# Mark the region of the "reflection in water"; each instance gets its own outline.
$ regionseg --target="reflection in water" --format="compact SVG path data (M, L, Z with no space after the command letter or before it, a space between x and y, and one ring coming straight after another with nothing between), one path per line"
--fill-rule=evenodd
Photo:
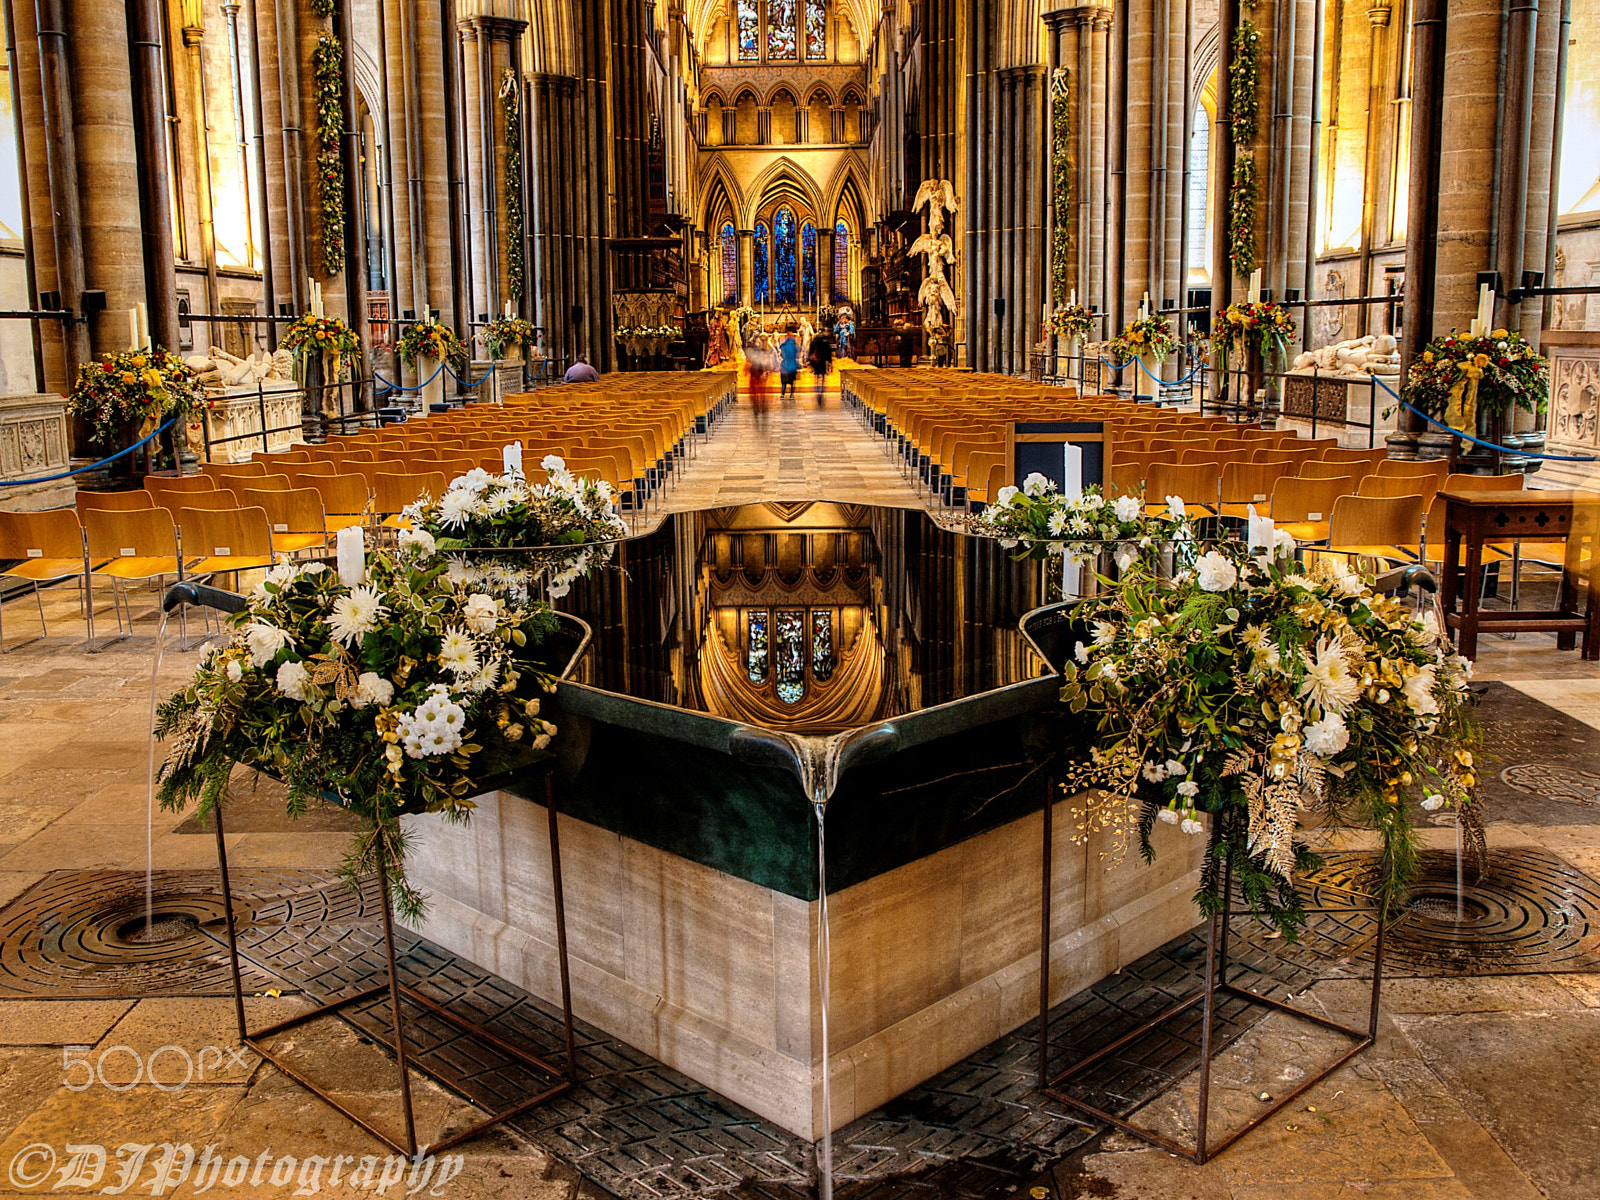
M619 546L616 567L579 582L558 606L590 622L596 640L576 678L600 688L775 729L813 734L838 732L1013 683L1043 673L1016 630L1020 616L1040 603L1044 567L1015 561L994 541L942 530L922 511L816 502L738 506L669 516L657 531Z

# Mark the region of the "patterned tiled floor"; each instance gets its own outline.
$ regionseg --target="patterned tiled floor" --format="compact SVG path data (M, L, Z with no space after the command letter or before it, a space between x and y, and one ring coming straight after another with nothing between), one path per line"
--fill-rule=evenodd
M839 399L836 375L831 381L820 410L803 374L797 400L779 402L776 381L770 381L765 398L758 398L742 385L738 402L727 411L711 437L664 499L667 510L682 510L774 500L825 499L861 503L913 506L923 503L879 441L869 437Z

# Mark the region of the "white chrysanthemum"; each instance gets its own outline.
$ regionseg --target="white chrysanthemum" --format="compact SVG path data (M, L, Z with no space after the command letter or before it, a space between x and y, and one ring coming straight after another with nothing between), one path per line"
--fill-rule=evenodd
M1093 641L1096 646L1103 648L1111 646L1115 640L1117 630L1115 625L1107 621L1096 621L1092 623Z
M303 663L296 661L282 663L278 669L275 680L278 691L290 699L304 702L310 699L313 693L310 673Z
M464 490L451 490L445 495L440 504L439 520L442 525L454 529L464 528L471 519L476 503L476 497L474 493Z
M1326 565L1325 569L1329 582L1337 593L1347 598L1360 598L1365 590L1365 585L1360 575L1351 569L1343 559L1330 557L1323 560Z
M412 550L426 557L431 557L436 551L436 543L434 537L427 530L419 528L405 528L400 531L398 541L402 549Z
M1233 562L1224 555L1215 551L1209 551L1196 561L1196 576L1198 585L1203 591L1215 593L1225 591L1234 587L1238 581L1238 572Z
M1009 507L1015 497L1019 494L1019 488L1010 485L1000 488L996 495L996 504L1002 508Z
M355 587L350 593L335 600L331 614L327 621L332 638L348 646L352 645L376 628L379 619L386 611L376 590L368 587Z
M495 687L500 682L500 665L495 659L484 663L482 667L470 682L470 690L479 693L487 691Z
M1142 505L1136 497L1123 495L1117 498L1114 503L1113 508L1117 520L1124 523L1131 523L1138 519L1142 511Z
M287 631L267 623L255 622L245 627L243 632L246 644L250 654L251 665L258 668L266 665L281 649L290 644L291 639Z
M1039 497L1052 487L1051 481L1044 475L1038 472L1033 472L1026 477L1023 483L1023 490L1028 496Z
M1344 718L1337 712L1330 711L1325 714L1322 719L1304 727L1305 746L1310 753L1322 758L1330 758L1344 750L1349 745L1349 731Z
M475 646L469 634L458 627L451 627L443 634L439 656L440 664L459 678L476 674L480 665Z
M364 672L359 676L356 688L350 698L351 707L359 709L372 705L384 706L392 701L395 689L389 680L374 672Z
M1441 711L1433 690L1436 680L1436 667L1429 665L1420 669L1418 673L1407 678L1403 685L1403 692L1408 704L1417 715L1422 716L1436 715Z
M499 610L498 604L495 598L479 593L469 596L463 611L463 618L468 628L478 633L489 634L495 631Z
M491 515L498 515L508 511L516 506L520 498L516 492L502 488L496 488L486 493L482 502L484 510Z
M1318 642L1315 656L1304 654L1308 673L1299 690L1299 695L1312 700L1327 710L1344 714L1360 697L1360 681L1351 673L1342 647L1336 639L1323 638Z
M1092 530L1092 522L1082 515L1078 514L1071 517L1067 523L1067 532L1079 536L1084 536Z

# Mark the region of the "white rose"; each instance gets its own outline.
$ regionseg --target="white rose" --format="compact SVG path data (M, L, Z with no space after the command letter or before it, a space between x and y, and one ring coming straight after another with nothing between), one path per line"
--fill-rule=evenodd
M1120 543L1114 553L1114 560L1119 571L1126 571L1138 559L1138 550L1129 543Z
M289 633L273 625L257 622L246 626L244 632L245 641L250 653L251 665L258 668L264 666L285 646L290 642Z
M1403 692L1407 702L1414 712L1420 716L1437 715L1440 710L1437 700L1433 693L1436 675L1436 669L1432 666L1423 667L1417 674L1406 679L1403 686Z
M1041 496L1049 489L1050 481L1042 473L1034 472L1026 477L1023 484L1023 490L1028 496L1035 497Z
M1137 498L1124 495L1117 498L1114 504L1114 512L1118 521L1125 523L1130 523L1138 519L1142 510L1142 505Z
M1292 534L1283 529L1274 528L1274 549L1279 557L1291 557L1297 552L1297 543Z
M414 550L424 556L432 556L436 550L436 545L434 537L424 529L410 528L401 530L398 540L401 548Z
M229 659L225 666L225 673L229 681L237 683L242 679L243 670L241 665L237 659Z
M487 634L494 632L498 617L498 603L491 597L482 593L470 595L464 607L464 619L467 626L475 632Z
M1445 802L1442 794L1428 794L1421 803L1421 807L1428 812L1436 811L1443 807Z
M1311 753L1323 758L1329 758L1343 751L1349 744L1348 728L1343 717L1337 712L1330 711L1320 720L1304 727L1305 748Z
M1173 520L1180 521L1185 520L1187 515L1185 502L1181 496L1169 495L1165 497L1168 507L1168 514Z
M381 706L386 705L392 700L395 690L393 684L385 678L373 672L365 672L359 676L356 689L351 698L352 708L360 709L372 704Z
M1238 581L1238 572L1232 561L1225 556L1215 551L1210 551L1200 557L1196 564L1196 574L1198 585L1203 591L1216 593L1228 590L1234 587Z
M1019 493L1019 488L1012 486L1001 487L996 496L996 503L1001 507L1009 507L1012 501Z

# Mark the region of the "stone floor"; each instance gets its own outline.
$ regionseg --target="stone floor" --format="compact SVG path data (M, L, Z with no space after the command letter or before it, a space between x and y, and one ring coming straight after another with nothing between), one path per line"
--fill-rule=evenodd
M1600 1122L1592 1099L1600 1082L1600 975L1573 973L1396 979L1386 984L1379 1044L1214 1162L1198 1168L1117 1135L1100 1138L1031 1184L1031 1195L1214 1200L1314 1200L1354 1194L1405 1200L1576 1200L1600 1195ZM281 1157L351 1156L334 1187L331 1161L314 1194L372 1194L377 1189L359 1160L388 1151L247 1051L239 1054L226 998L133 998L110 1000L0 1000L0 1185L0 1195L73 1194L115 1186L120 1161L152 1147L132 1187L143 1194L168 1142L245 1160L251 1194L312 1194L301 1176L283 1177ZM153 594L135 598L135 636L98 654L86 654L75 592L47 591L50 636L19 646L39 628L31 598L5 605L7 653L0 665L0 907L56 869L143 868L213 868L213 836L174 814L147 815L148 722L156 635ZM824 498L913 505L919 500L893 464L831 396L821 411L805 393L793 407L771 401L763 415L742 399L665 499L673 509L770 499ZM604 1195L513 1129L467 1144L458 1177L424 1182L415 1194L560 1200ZM1485 638L1478 677L1500 679L1581 724L1600 730L1600 668L1554 649L1553 638L1526 634L1514 641ZM235 868L327 870L336 867L350 835L336 812L290 825L272 805L241 798L227 841ZM1247 1114L1259 1095L1290 1085L1326 1048L1320 1036L1273 1016L1231 1046L1218 1067L1221 1113ZM1600 877L1600 804L1490 812L1491 845L1546 850ZM393 1065L347 1025L323 1020L292 1036L294 1050L333 1074L333 1089L363 1106L394 1104ZM1296 1001L1354 1020L1363 1003L1361 981L1326 977ZM1147 1108L1145 1115L1172 1132L1193 1128L1193 1080ZM461 1101L419 1075L414 1082L424 1125L437 1127L463 1111ZM170 631L154 683L163 693L179 685L196 659ZM299 999L262 993L249 1000L253 1024L298 1007ZM93 1153L66 1148L104 1146L110 1163L92 1186ZM194 1195L202 1188L193 1176L163 1194ZM1453 845L1452 830L1425 830L1431 844ZM204 1069L181 1086L187 1061Z

